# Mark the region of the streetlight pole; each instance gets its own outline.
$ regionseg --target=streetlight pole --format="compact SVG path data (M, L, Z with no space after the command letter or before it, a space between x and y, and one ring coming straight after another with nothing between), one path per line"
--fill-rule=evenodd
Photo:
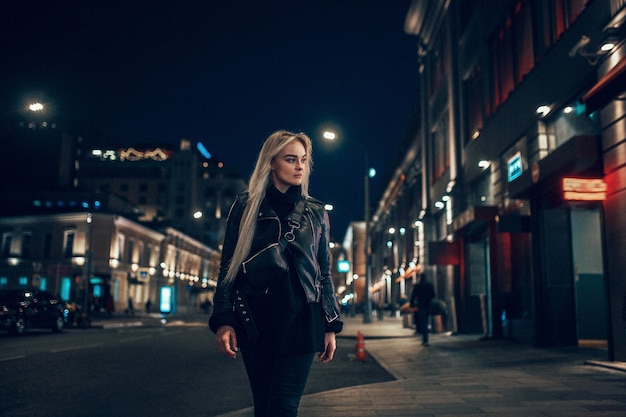
M86 247L85 251L86 259L86 268L84 282L83 305L83 310L88 316L90 311L89 300L89 282L91 273L92 265L92 226L93 216L92 212L87 212L86 241Z
M370 216L369 177L369 169L370 171L368 153L366 147L362 144L366 168L364 178L364 209L365 231L365 249L366 271L366 278L364 299L365 305L363 323L372 323L372 307L371 303L370 290L372 282L371 271L372 266L371 263L371 247L369 230L370 228Z
M370 174L369 157L367 149L364 144L358 141L349 139L344 139L355 143L360 147L363 152L365 166L364 179L364 204L365 242L364 247L365 269L366 269L365 276L364 306L363 319L363 323L372 323L372 310L370 289L372 283L371 268L371 243L369 234L370 224L370 203L369 190ZM332 141L337 137L336 133L331 131L325 131L323 134L324 139Z

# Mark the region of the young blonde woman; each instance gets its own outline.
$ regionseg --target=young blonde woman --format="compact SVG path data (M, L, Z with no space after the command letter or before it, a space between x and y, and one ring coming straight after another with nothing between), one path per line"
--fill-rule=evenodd
M308 187L312 164L312 145L308 135L280 130L266 138L260 152L246 192L237 197L229 211L213 312L208 324L215 334L219 351L233 359L241 352L253 395L255 417L297 417L297 410L315 354L321 363L332 361L336 347L336 335L342 328L331 275L331 258L329 246L329 224L328 215L321 202L309 196ZM244 269L245 262L276 242L279 238L289 242L283 252L288 265L287 272L255 272Z

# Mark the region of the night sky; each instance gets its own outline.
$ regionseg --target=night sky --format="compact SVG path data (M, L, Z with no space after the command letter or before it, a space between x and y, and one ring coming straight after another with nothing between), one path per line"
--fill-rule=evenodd
M4 115L34 99L43 101L57 117L90 126L97 142L110 146L177 146L182 136L204 143L214 157L248 177L263 140L277 128L306 132L314 141L314 170L311 180L311 194L336 206L330 217L334 239L342 239L349 219L362 219L364 158L359 143L366 146L371 164L381 176L410 115L418 88L416 38L403 32L404 20L411 0L333 0L289 1L183 0L179 1L3 0L0 5L0 101ZM342 136L333 144L322 141L321 134L328 126L339 130ZM371 192L373 202L381 185L374 179Z

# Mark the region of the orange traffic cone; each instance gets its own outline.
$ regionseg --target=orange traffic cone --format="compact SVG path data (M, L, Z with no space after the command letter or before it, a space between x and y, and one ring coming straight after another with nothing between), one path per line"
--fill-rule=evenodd
M359 330L357 333L355 351L356 349L356 360L358 361L365 362L367 359L367 355L365 351L364 339L364 335Z

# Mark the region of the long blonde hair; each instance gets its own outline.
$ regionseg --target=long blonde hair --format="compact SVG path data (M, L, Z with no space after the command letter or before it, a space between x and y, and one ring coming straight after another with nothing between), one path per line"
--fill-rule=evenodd
M266 189L270 181L271 164L276 156L290 143L295 140L300 141L304 147L307 156L302 177L302 195L308 197L309 178L312 168L312 145L311 140L305 133L293 133L282 129L271 134L265 141L261 149L248 184L248 200L241 219L237 243L224 280L228 283L232 283L237 275L240 266L248 255L255 232L257 216L261 203L265 196Z

